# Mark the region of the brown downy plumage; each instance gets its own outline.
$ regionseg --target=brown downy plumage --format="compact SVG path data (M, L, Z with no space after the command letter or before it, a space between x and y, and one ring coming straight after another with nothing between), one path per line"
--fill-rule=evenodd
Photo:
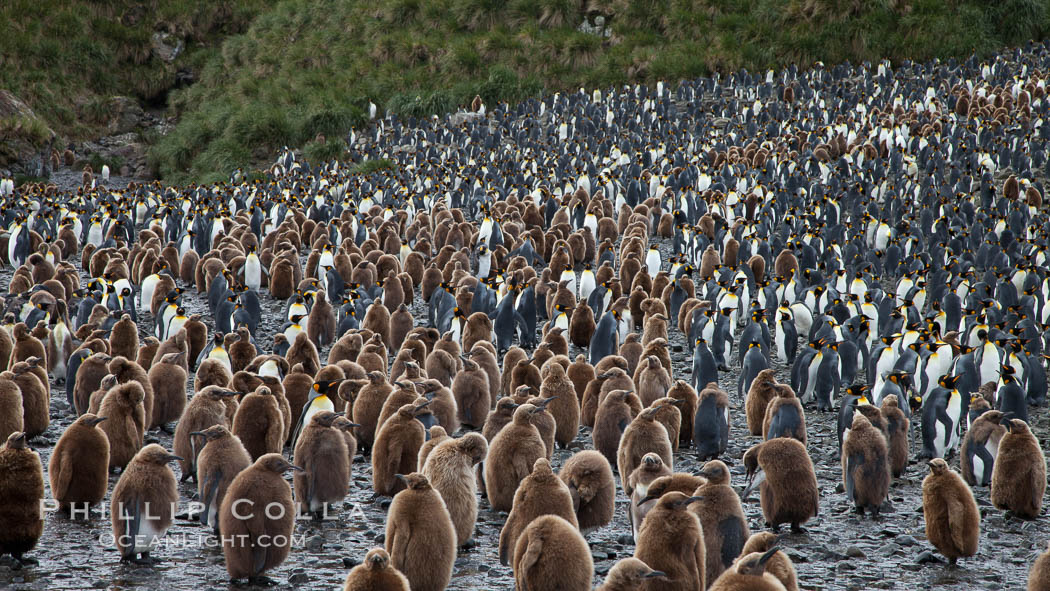
M409 581L402 573L391 565L391 557L384 548L374 548L369 550L362 562L350 570L344 583L343 591L410 591Z
M889 462L892 476L900 477L908 465L910 422L899 407L897 395L891 394L882 399L880 411L886 421Z
M313 388L315 381L313 375L305 373L302 364L295 364L285 376L282 384L291 414L291 421L294 426L298 424L304 407L314 392Z
M784 587L778 578L771 573L766 571L768 561L780 551L776 548L772 548L764 553L753 553L741 556L734 565L715 581L710 588L715 591L785 591Z
M318 519L329 512L333 504L343 500L347 493L350 480L350 463L345 439L342 433L333 426L339 415L326 410L315 414L301 432L294 448L294 463L302 469L294 474L294 489L298 510L303 513L309 513Z
M289 365L294 365L298 363L302 363L306 372L311 375L315 375L321 366L317 349L310 340L306 332L300 332L296 337L285 356Z
M791 559L782 551L776 550L767 561L765 567L766 572L777 578L787 591L798 591L797 574ZM763 554L774 548L777 544L777 536L769 532L758 532L751 535L746 542L741 552L741 556L746 556L753 553Z
M306 326L306 331L311 342L319 349L331 344L336 340L336 317L331 304L328 302L326 294L323 290L317 290L314 295L314 303L310 310Z
M580 410L578 401L572 381L568 378L563 367L559 364L552 364L541 383L539 396L543 399L552 399L548 405L548 411L554 418L556 423L555 442L562 448L566 448L571 441L575 438L579 430L580 416Z
M1027 591L1044 591L1050 588L1050 545L1048 545L1048 549L1038 556L1031 567L1027 584Z
M573 383L574 389L582 409L583 396L587 386L596 377L594 369L583 354L579 354L565 373Z
M122 356L129 359L136 359L138 355L139 342L138 335L138 327L136 323L132 321L129 314L123 314L120 320L114 324L109 339L111 355L116 356Z
M74 406L78 414L82 414L88 411L91 394L98 389L103 378L109 374L108 364L112 357L105 353L94 353L82 361L76 373L74 388Z
M247 579L253 583L266 571L283 564L290 550L295 516L291 489L282 475L290 469L296 468L278 454L265 454L240 473L229 486L220 509L219 522L227 571L232 580ZM253 508L270 507L270 511L255 510L245 517L243 509L245 502L250 502ZM242 501L235 512L234 501Z
M22 396L18 386L14 381L12 372L5 371L0 374L0 439L6 440L7 436L16 432L22 432L24 424Z
M755 487L759 488L762 509L765 520L776 533L781 523L790 523L793 531L800 531L803 523L817 514L819 506L819 496L813 464L804 446L797 440L790 438L776 438L755 445L744 453L743 462L747 471L749 484L743 495L743 501Z
M392 565L403 573L409 581L412 591L443 591L450 581L456 556L456 535L451 517L438 491L434 489L422 473L413 472L406 475L397 474L403 488L394 498L389 508L385 536L385 545L392 558Z
M698 474L707 480L691 493L700 499L689 507L698 517L703 529L706 548L706 566L705 571L707 578L713 580L732 565L733 560L740 556L743 546L751 534L738 495L730 485L730 473L728 468L722 461L714 460L706 463Z
M143 390L144 398L143 404L146 420L146 426L148 430L153 415L154 395L147 373L132 360L122 357L113 357L108 366L110 374L115 376L119 384L124 384L134 382L140 384ZM99 416L109 416L104 413Z
M417 464L421 470L430 454L441 443L452 438L447 432L445 428L440 425L435 425L428 428L426 440L420 448L418 455Z
M44 517L42 513L44 494L43 470L39 454L27 447L25 433L17 432L9 435L0 451L0 496L3 500L4 508L0 523L0 555L11 554L15 561L16 570L22 567L23 562L36 563L23 558L23 554L33 549L44 530Z
M682 413L679 409L680 404L684 404L680 400L668 397L664 397L653 401L649 408L656 409L655 419L664 426L668 434L672 449L672 453L678 451L679 439L683 421Z
M197 446L199 453L197 464L196 480L198 484L198 499L204 505L198 517L202 524L210 526L217 532L219 527L219 512L227 490L237 475L251 465L251 457L239 439L225 425L215 425L194 433L198 440Z
M110 444L110 468L125 468L142 446L146 425L145 411L143 406L144 390L138 382L129 382L115 387L107 393L100 406L98 416L108 417L99 427L105 432Z
M489 383L488 374L475 362L471 358L463 356L463 370L456 375L451 385L451 389L456 401L457 414L458 422L473 429L482 429L487 418L491 405L489 398Z
M136 361L144 370L148 371L152 366L153 361L160 344L156 337L150 336L144 339L137 352Z
M178 458L157 444L150 444L141 449L130 462L113 489L110 502L112 530L122 561L130 561L151 563L150 550L172 524L178 497L176 479L168 463Z
M416 417L427 412L428 401L423 400L415 403L403 405L379 428L372 451L372 471L373 489L377 495L392 496L404 488L404 483L395 476L417 471L418 452L425 439L425 427Z
M180 362L180 358L185 355L181 352L166 355L151 367L148 373L148 378L153 389L154 399L152 416L149 422L149 427L162 426L177 421L181 417L187 403L186 392L187 375Z
M673 491L662 495L640 525L635 552L635 557L665 574L664 580L647 580L640 589L647 591L689 591L705 589L705 548L704 535L698 518L687 508L696 499L680 492Z
M268 454L281 452L285 438L284 418L277 400L270 388L266 386L261 386L256 390L243 397L235 414L231 430L242 442L254 461Z
M257 356L257 350L255 346L251 341L251 335L247 327L242 326L237 329L238 340L227 349L231 364L231 369L233 373L244 370L252 361Z
M671 375L666 371L658 358L653 355L642 361L636 373L635 384L636 391L643 405L648 407L657 399L665 397L672 386Z
M391 347L399 350L402 346L408 333L412 330L414 321L411 313L406 305L403 303L391 314L390 323L390 331Z
M514 412L519 405L510 397L503 397L497 402L494 410L490 413L482 432L487 441L491 443L492 440L501 429L512 420Z
M1008 432L1001 439L993 469L990 500L996 507L1011 511L1014 515L1026 519L1032 519L1038 516L1041 510L1044 495L1047 484L1045 459L1040 444L1025 422L1019 419L1004 419L1002 423Z
M959 558L973 556L978 550L980 527L980 514L971 490L957 473L949 469L947 464L943 459L937 458L929 462L930 472L925 478L922 485L925 532L928 540L954 565ZM996 470L1000 467L997 461Z
M577 347L583 349L589 347L596 325L593 312L587 304L585 300L580 300L571 315L569 327L569 341Z
M233 424L228 418L226 400L231 400L235 403L234 397L238 392L224 390L216 386L211 386L192 396L176 426L173 442L173 451L183 459L179 461L180 467L181 481L196 477L197 471L196 463L200 448L193 440L191 433L204 431L217 424L228 428Z
M777 384L775 389L776 397L772 399L766 407L766 413L762 425L762 437L768 439L770 435L770 427L779 422L777 436L788 436L800 441L803 445L807 445L807 437L805 413L802 405L791 387L785 384Z
M663 572L652 569L642 561L633 557L628 557L617 562L609 571L604 582L596 591L637 591L647 579L660 579L664 576Z
M693 425L699 403L699 399L696 392L690 384L683 380L676 380L667 393L667 397L681 401L678 407L682 416L682 427L679 432L679 446L684 447L689 447L693 441Z
M571 523L556 515L543 515L530 523L521 534L514 549L512 563L517 589L532 590L552 589L552 582L557 582L557 588L563 591L590 591L594 573L592 557L587 543L579 532Z
M41 359L46 359L46 353L45 348L41 341L31 335L30 330L24 323L19 322L13 328L14 346L11 358L11 362L12 366L19 361L24 361L31 357L37 357Z
M960 467L963 478L970 486L987 486L991 484L991 476L994 469L994 462L1001 441L1006 432L1006 428L1000 423L1003 418L1003 412L995 410L988 410L975 419L965 434L961 445L960 460ZM974 474L975 463L979 466L979 478ZM985 458L991 458L990 463Z
M767 407L772 400L778 396L777 384L774 369L766 369L759 372L752 382L745 399L745 412L749 431L751 435L764 436L764 422Z
M649 453L643 457L641 462L629 476L623 487L625 491L629 488L632 492L628 496L630 500L628 517L633 527L633 532L637 539L637 530L648 511L655 505L655 501L643 501L648 495L649 486L656 480L664 476L672 475L672 471L669 465L665 464L659 454Z
M110 445L105 433L96 427L107 418L90 414L83 414L63 432L50 456L48 471L52 496L59 504L62 509L71 508L79 512L103 500L107 491Z
M658 454L666 465L673 466L673 460L671 446L667 431L656 419L657 409L650 408L642 411L624 430L617 453L617 465L622 482L628 482L628 477L639 464L647 453L653 452ZM625 486L625 493L630 495L632 491L629 486Z
M532 404L524 403L516 409L511 423L507 424L492 440L484 466L484 479L488 499L494 511L510 511L513 501L513 496L520 482L530 473L537 459L546 456L546 449L538 429L531 423L531 416L541 410Z
M36 372L32 371L29 364L25 361L14 363L8 373L12 374L10 379L17 385L21 393L23 425L22 429L27 439L31 439L43 433L50 424L49 397L47 389L38 376Z
M526 359L522 359L515 365L511 371L510 390L512 394L517 388L523 385L529 386L538 391L541 385L542 381L538 367Z
M457 415L457 405L451 390L445 387L435 380L427 379L421 381L415 386L416 390L421 392L423 397L431 402L429 412L433 414L435 419L449 432L457 432L460 425Z
M387 383L385 376L380 372L369 372L367 381L355 380L348 380L354 384L362 386L353 400L352 417L353 422L360 425L357 431L358 441L363 449L371 449L379 426L379 418L388 395L393 391L393 386Z
M382 341L388 348L392 348L390 330L390 311L379 302L374 302L367 310L364 318L361 323L361 328L370 330L374 333L380 335Z
M478 511L477 502L477 481L474 475L474 466L484 461L488 451L488 442L479 433L468 433L457 439L448 438L437 445L421 465L421 471L440 494L449 513L456 532L457 546L462 546L470 540L473 533Z
M611 522L614 514L615 483L610 463L602 454L593 450L582 450L567 459L559 472L559 476L568 487L571 494L576 517L580 530L585 533L606 525Z
M566 484L553 473L549 460L540 457L535 462L531 473L522 480L515 493L511 510L501 531L499 542L499 557L502 564L509 564L512 552L522 531L535 519L543 515L556 515L563 518L575 528L578 528L572 496Z

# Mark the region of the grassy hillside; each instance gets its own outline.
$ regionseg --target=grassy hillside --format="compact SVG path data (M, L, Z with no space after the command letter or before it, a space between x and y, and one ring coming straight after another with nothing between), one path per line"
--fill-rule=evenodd
M85 136L98 128L105 98L119 93L167 107L180 118L175 130L157 141L150 158L161 177L174 182L223 179L232 168L266 161L280 145L304 146L309 157L320 158L339 154L346 130L363 124L368 100L399 114L422 116L454 110L479 93L488 104L553 91L657 79L674 80L745 67L756 71L789 63L826 62L981 55L1049 34L1048 0L613 0L281 0L264 3L251 0L154 0L144 4L128 0L0 1L0 22L15 22L12 34L0 35L0 86L18 94L54 129L65 136ZM187 40L187 51L172 64L162 62L149 51L153 31L176 31ZM198 82L169 93L179 69L193 72ZM603 33L580 32L579 25L601 15L607 23Z
M42 122L64 138L85 139L97 134L107 115L107 99L114 96L129 96L147 105L162 106L166 103L166 93L175 84L177 70L205 63L224 37L244 31L255 13L255 6L265 4L256 0L154 0L145 2L130 0L4 0L0 5L0 23L4 23L0 35L0 89L8 89L29 105ZM159 59L152 50L153 33L168 33L185 40L183 53L171 64ZM26 133L40 135L40 127L25 125ZM9 121L0 124L12 129L17 122Z

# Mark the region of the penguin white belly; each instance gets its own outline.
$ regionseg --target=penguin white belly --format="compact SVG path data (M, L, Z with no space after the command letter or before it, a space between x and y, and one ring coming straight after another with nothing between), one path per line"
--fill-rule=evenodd
M781 324L778 322L776 326L775 334L775 338L777 359L782 363L788 363L788 356L786 346L786 335L782 328Z
M452 340L457 343L461 343L462 329L462 321L458 318L453 318L450 328L450 331L452 335Z
M595 290L595 281L594 274L586 270L581 276L579 284L579 300L586 302L590 294Z
M304 416L302 422L304 426L309 424L315 414L326 411L335 412L334 404L325 396L320 396L311 403Z
M261 264L258 257L251 256L246 258L244 267L245 285L248 289L259 290L261 286Z
M805 391L803 398L805 400L811 400L815 395L815 388L817 380L817 375L823 359L823 353L817 353L811 360L808 367L808 378Z
M487 255L479 257L478 276L480 278L484 278L488 276L490 272L491 260L491 255Z
M1000 375L1000 361L997 352L991 347L987 347L984 351L979 369L981 384L991 381L998 382Z
M959 438L958 430L955 426L961 418L961 396L954 394L950 396L946 410L947 415L952 421L951 431L947 435L947 437L939 437L938 441L946 441L945 449L938 451L942 452L940 457L944 457L944 453L955 448ZM939 429L944 429L942 424L938 421Z
M233 374L231 362L227 353L224 349L216 347L208 356L208 358L217 360L224 365L231 375Z
M271 360L264 363L259 369L258 374L261 377L265 377L270 376L281 380L280 370L276 362Z
M16 261L15 254L16 247L18 238L22 230L22 225L17 225L12 232L8 242L8 261L15 267L19 266L25 261Z
M660 270L661 262L660 254L658 250L651 249L646 256L646 263L647 271L651 277L655 277Z
M299 333L303 332L302 328L296 325L292 325L285 329L284 334L289 343L294 343L295 338Z
M100 224L95 223L90 226L87 238L87 242L97 247L102 244L102 228ZM14 234L12 237L12 245L14 242Z
M142 307L149 306L152 301L153 295L156 287L160 279L160 274L154 274L147 277L142 283L140 290L140 306Z
M560 328L565 331L567 331L569 327L569 323L568 318L566 313L561 313L555 318L554 328Z
M139 521L139 531L134 537L134 552L137 553L149 552L152 547L156 545L166 532L166 528L159 527L159 520L156 515L147 510ZM152 517L155 519L150 519L146 517Z

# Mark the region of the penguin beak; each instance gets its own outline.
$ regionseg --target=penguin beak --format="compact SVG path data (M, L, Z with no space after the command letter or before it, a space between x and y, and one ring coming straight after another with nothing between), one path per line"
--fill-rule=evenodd
M91 426L93 426L97 425L106 420L107 420L107 417L97 417L89 422Z
M550 403L559 396L553 396L543 400L536 404L536 409L531 413L534 414L544 411Z
M173 454L169 454L167 457L167 461L183 461L185 460L181 457Z
M289 464L288 468L294 471L304 472L305 470L304 468L291 464Z
M402 483L407 485L407 483L406 476L402 474L395 474L394 477Z
M766 476L763 470L760 467L751 478L747 486L741 495L741 500L746 501L753 490L757 489L761 483L765 480Z
M421 413L419 412L432 403L432 399L421 403L415 406L414 410L417 415Z
M661 571L653 571L649 573L642 576L643 579L658 578L664 578L668 575Z
M774 546L769 549L760 557L759 561L759 565L764 565L774 555L779 551L779 547Z

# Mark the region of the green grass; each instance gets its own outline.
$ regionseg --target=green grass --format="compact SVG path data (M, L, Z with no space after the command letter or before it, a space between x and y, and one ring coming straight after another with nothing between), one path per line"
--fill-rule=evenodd
M265 165L282 146L301 146L308 161L322 161L343 155L347 130L366 126L368 100L399 116L421 118L465 107L476 94L492 107L498 101L514 101L548 92L662 80L669 82L746 67L754 73L791 63L893 60L980 56L1046 36L1050 30L1047 0L689 0L277 0L267 3L250 0L155 0L151 2L80 0L8 0L0 4L0 22L15 23L0 39L0 84L25 100L51 128L64 137L87 137L104 126L106 99L119 93L165 105L180 121L170 134L151 139L150 162L156 172L169 182L198 182L225 179L233 168ZM163 64L148 51L153 31L175 31L187 39L187 49L174 65ZM577 31L584 16L606 15L608 39ZM199 82L170 92L178 68L192 70Z

